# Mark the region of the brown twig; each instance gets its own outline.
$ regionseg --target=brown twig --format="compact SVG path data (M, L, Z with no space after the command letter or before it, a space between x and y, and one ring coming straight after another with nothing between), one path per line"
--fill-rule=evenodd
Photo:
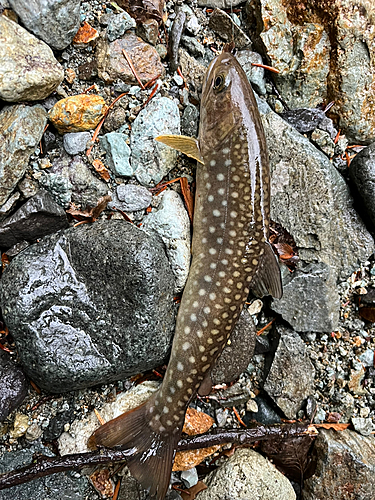
M62 457L39 457L34 463L12 471L0 474L0 490L12 487L16 485L25 483L40 477L44 477L56 473L82 469L88 466L106 465L110 463L125 461L134 450L109 449L105 448L95 452L66 455ZM288 439L306 435L316 436L317 432L316 428L310 424L297 422L292 424L281 424L265 425L259 424L255 427L247 429L215 429L208 433L194 436L187 436L180 440L178 446L178 451L197 449L230 443L241 445L251 444L256 441L278 438Z
M145 87L142 83L139 77L131 60L129 56L125 50L123 49L122 48L122 52L129 65L130 68L133 74L140 86L144 91Z
M274 73L280 73L280 71L275 68L271 67L270 66L259 63L252 63L251 62L252 66L260 67L264 69L268 70Z
M271 321L257 332L257 336L261 335L275 320L277 318L273 318Z
M241 418L239 413L235 407L233 405L233 412L234 412L236 417L240 423L242 425L246 428L247 426L243 421Z

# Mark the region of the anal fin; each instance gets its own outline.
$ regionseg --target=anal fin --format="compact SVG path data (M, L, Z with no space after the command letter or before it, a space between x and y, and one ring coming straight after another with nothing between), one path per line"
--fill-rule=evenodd
M260 297L267 295L271 295L275 298L281 299L283 292L279 264L270 244L267 241L264 246L264 252L260 259L257 271L250 284L251 289L254 294Z
M157 137L156 136L155 140L164 144L181 152L203 164L204 162L200 152L198 141L194 138L182 135L161 135Z

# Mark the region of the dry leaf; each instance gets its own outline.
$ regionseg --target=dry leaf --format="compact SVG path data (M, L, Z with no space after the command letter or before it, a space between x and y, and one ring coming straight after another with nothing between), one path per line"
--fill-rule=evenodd
M203 491L203 490L207 489L207 485L203 482L199 481L196 485L184 491L181 491L180 494L183 500L194 500L199 492Z
M188 213L191 222L193 222L194 201L189 186L188 181L186 177L181 177L180 180L181 191L183 196Z
M100 159L95 159L92 163L93 167L94 167L96 172L107 182L110 180L110 174L108 170Z
M89 210L82 211L78 209L72 204L71 208L69 208L66 212L70 214L75 219L81 221L94 222L99 216L102 211L106 208L109 201L111 201L111 195L107 195L102 197L98 200L97 205Z
M118 5L123 8L135 19L137 23L142 23L149 19L156 19L160 26L163 20L164 0L117 0Z
M173 466L173 471L179 471L188 470L198 465L207 457L211 455L220 449L222 445L215 445L215 446L204 448L192 450L177 452Z
M73 43L76 44L87 44L92 41L99 37L98 31L91 26L85 21L81 27L80 27L75 36L73 39Z
M350 426L350 423L322 423L320 424L313 424L315 427L320 428L329 429L333 429L337 431L342 431L346 429Z
M113 482L110 477L110 471L107 469L101 469L91 474L90 479L95 489L104 497L112 497L114 493L114 486Z
M185 416L185 420L183 428L183 432L189 435L201 434L208 431L212 426L215 420L210 416L193 408L188 408Z

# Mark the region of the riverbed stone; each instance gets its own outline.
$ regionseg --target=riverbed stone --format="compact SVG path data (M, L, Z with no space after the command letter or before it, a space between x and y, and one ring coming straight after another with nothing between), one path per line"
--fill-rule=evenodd
M277 330L280 335L279 342L269 371L264 384L264 389L284 413L288 419L295 419L305 399L314 392L314 382L315 370L309 357L304 343L297 333L287 328L279 326Z
M54 201L53 197L46 190L40 190L37 194L28 200L12 215L0 223L0 247L7 249L23 241L33 241L44 236L55 232L68 226L68 220L64 209Z
M317 467L314 475L304 481L303 498L307 500L326 500L327 498L373 500L375 488L375 436L363 436L353 431L347 429L341 432L322 429L315 441L315 447L317 458Z
M8 328L15 340L20 359L25 371L39 387L55 393L68 391L121 379L157 366L165 362L174 328L174 310L173 301L174 279L161 240L124 221L112 220L74 227L46 237L29 247L13 259L2 276L0 295L2 312Z
M136 27L136 22L128 13L124 11L110 17L107 28L106 33L108 40L111 42L121 37L128 30Z
M296 496L292 486L288 479L275 468L274 465L256 451L248 449L237 449L233 455L218 469L205 478L204 483L209 487L198 495L199 500L230 500L234 499L239 500L272 500L295 500Z
M375 141L356 155L350 165L349 173L352 189L357 202L357 209L364 219L370 226L373 230L375 227L375 187L374 183L375 175Z
M143 84L164 74L164 68L161 62L159 54L154 47L146 43L140 38L130 32L125 34L122 38L110 42L105 38L101 38L98 43L96 56L99 76L106 84L111 83L117 79L120 79L126 83L131 84L138 84L123 53L124 49L130 58L139 77Z
M91 140L91 136L90 132L75 132L71 133L66 133L63 138L63 143L65 151L69 154L74 156L75 155L86 150L88 142Z
M159 183L163 178L174 166L178 155L177 151L155 140L158 135L169 134L180 134L180 116L178 107L176 102L166 97L161 97L152 99L147 105L137 116L133 124L131 132L131 163L138 181L143 185L147 187L153 186Z
M62 50L68 46L72 41L80 26L80 0L60 0L56 1L46 0L34 0L30 2L26 2L23 0L10 0L10 4L12 8L20 18L23 25L37 37L41 39L50 46L57 50Z
M91 94L80 94L67 97L58 101L48 113L48 118L60 134L72 132L80 132L94 129L107 111L107 107L102 96Z
M18 183L22 178L26 171L30 155L34 152L42 136L44 128L46 124L46 111L39 105L34 106L18 105L6 106L0 111L0 206L4 204L12 193Z
M69 203L72 202L82 210L86 210L95 207L99 198L106 195L108 191L107 185L103 182L96 178L84 161L79 155L73 157L63 154L54 160L51 168L44 172L40 178L39 182L46 190L50 192L56 201L65 208L69 208Z
M297 132L293 127L283 120L261 99L257 99L269 150L271 174L271 218L285 228L294 237L300 258L307 263L322 262L330 266L330 271L343 280L374 252L374 241L353 207L353 200L345 181L326 156L321 152L305 137Z
M251 46L251 41L241 28L235 23L231 16L224 11L218 8L216 8L210 17L209 23L209 27L217 34L228 43L234 39L235 45L238 49L242 49Z
M124 134L116 132L110 132L100 138L100 145L107 153L106 159L110 168L116 175L121 176L130 177L133 175L134 171L130 163L130 157L131 151L126 141L128 137Z
M28 383L25 376L19 365L16 364L9 354L1 350L0 351L0 422L4 421L12 411L18 407L22 402L27 394Z
M175 292L178 293L182 291L185 285L189 271L191 255L190 228L190 220L182 200L179 194L172 190L168 190L159 195L160 201L159 205L144 219L142 228L148 233L154 231L159 234L165 244L167 253L175 279Z
M139 210L143 210L149 206L150 206L152 199L152 195L148 189L142 186L135 185L131 184L121 184L117 186L116 192L112 194L112 201L108 205L109 208L116 208L126 212L134 212Z
M42 100L50 95L58 86L64 78L64 72L62 67L55 58L51 49L43 42L28 32L23 28L5 16L0 16L0 98L5 101L14 102Z
M272 309L279 314L298 332L328 332L337 330L338 326L340 302L338 293L336 289L336 275L332 275L330 268L327 264L321 262L316 264L312 263L298 268L293 273L289 273L283 281L283 297L272 301Z

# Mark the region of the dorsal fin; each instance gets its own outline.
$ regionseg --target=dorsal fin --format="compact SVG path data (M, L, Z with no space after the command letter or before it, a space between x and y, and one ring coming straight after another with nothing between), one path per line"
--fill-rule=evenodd
M161 135L157 137L156 136L155 140L162 143L167 145L181 152L203 164L203 159L200 152L198 141L194 138L182 135Z
M261 258L256 274L250 284L251 289L254 294L260 297L267 295L271 295L275 298L281 299L283 293L282 288L280 268L276 257L270 244L267 241L264 246L264 253Z

